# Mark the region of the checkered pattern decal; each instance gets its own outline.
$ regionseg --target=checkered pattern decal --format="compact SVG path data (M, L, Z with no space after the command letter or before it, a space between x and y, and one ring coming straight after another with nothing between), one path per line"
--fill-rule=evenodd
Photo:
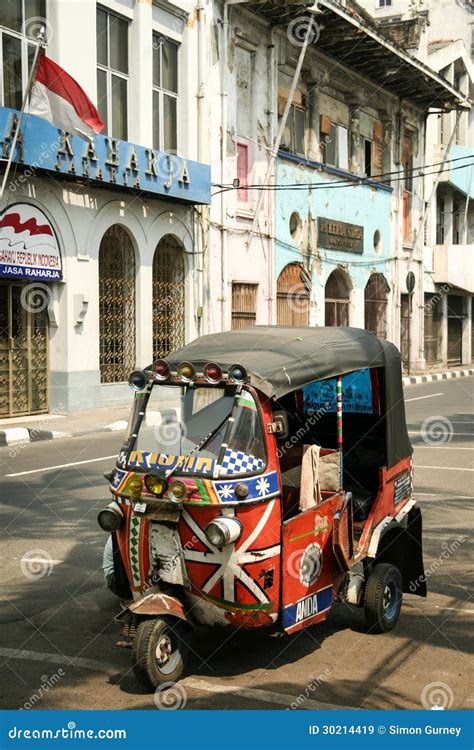
M224 456L222 463L221 473L227 475L247 473L252 473L261 470L264 465L264 461L244 452L227 449Z
M139 559L139 548L140 526L141 518L132 514L130 524L130 542L129 546L130 556L130 563L134 586L139 586L141 582Z

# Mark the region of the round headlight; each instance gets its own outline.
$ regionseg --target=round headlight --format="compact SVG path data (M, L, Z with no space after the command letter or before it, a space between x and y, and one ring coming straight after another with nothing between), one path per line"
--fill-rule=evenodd
M189 362L182 362L178 367L178 376L183 380L187 382L191 381L195 376L195 369L193 365Z
M249 493L249 488L247 484L242 482L239 482L239 483L235 485L234 491L236 496L240 498L246 498Z
M224 517L222 516L215 519L208 524L205 530L206 537L213 546L221 547L234 542L239 538L242 532L242 525L236 518L230 517Z
M139 476L135 475L135 476L131 477L128 482L126 488L131 494L136 495L140 495L142 491L143 487L143 482Z
M153 475L147 474L149 475L145 475L144 480L145 485L149 492L159 497L163 495L167 488L168 484L165 478L160 476Z
M136 370L131 373L128 380L129 386L133 389L137 391L142 391L146 386L147 382L147 378L146 373L140 370Z
M159 360L155 362L153 367L156 380L167 380L170 374L170 369L168 363L164 360Z
M113 502L100 511L98 515L98 524L105 532L112 532L118 529L122 523L123 517L122 511L117 503Z
M187 489L186 485L182 482L178 480L173 482L169 486L169 496L171 500L179 501L179 502L185 499L187 495Z
M208 363L204 368L204 377L211 383L217 383L221 381L222 377L222 370L217 364L213 363Z
M229 378L237 382L242 383L246 381L248 376L246 371L244 367L235 363L229 370Z

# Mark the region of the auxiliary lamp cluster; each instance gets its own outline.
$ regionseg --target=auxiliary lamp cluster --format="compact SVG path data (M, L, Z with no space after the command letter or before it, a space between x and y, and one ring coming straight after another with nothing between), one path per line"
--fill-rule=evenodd
M188 490L184 482L178 480L168 483L167 478L157 475L147 474L142 478L136 474L128 483L128 488L138 499L141 495L143 489L145 486L149 493L180 505L187 498ZM234 517L224 516L218 516L209 522L204 530L208 540L214 547L221 547L236 542L242 533L242 526L239 520ZM98 523L102 530L111 533L116 531L123 525L124 515L119 503L114 500L98 513ZM248 493L248 486L240 482L236 487L236 494L245 497ZM162 497L166 494L166 498Z
M155 362L152 369L147 371L137 370L131 373L128 381L131 388L137 391L143 390L149 382L155 383L176 382L187 384L197 381L208 383L214 385L224 382L230 382L238 385L245 383L248 379L247 370L239 364L233 364L226 373L217 363L207 363L200 373L191 362L184 361L179 364L176 371L172 371L167 361L162 359Z

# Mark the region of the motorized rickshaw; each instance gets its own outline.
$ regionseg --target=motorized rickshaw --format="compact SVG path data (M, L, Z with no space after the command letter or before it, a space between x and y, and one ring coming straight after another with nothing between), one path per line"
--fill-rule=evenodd
M421 514L413 495L412 448L407 434L399 352L393 345L362 329L259 326L204 336L129 377L135 395L128 431L109 481L114 500L99 513L99 525L112 534L115 592L127 600L121 615L137 624L133 645L134 670L139 680L150 689L179 679L185 667L187 630L197 625L255 628L273 627L291 634L325 620L336 599L365 609L369 630L382 633L393 628L398 618L404 591L426 596L421 543Z

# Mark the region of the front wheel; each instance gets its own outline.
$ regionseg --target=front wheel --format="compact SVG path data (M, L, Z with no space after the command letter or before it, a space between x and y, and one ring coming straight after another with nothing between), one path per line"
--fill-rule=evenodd
M394 627L398 619L402 602L402 580L400 572L395 566L389 564L381 563L374 566L368 578L365 589L364 600L365 615L370 631L380 633L387 632Z
M154 690L165 683L173 683L179 680L183 673L186 649L182 636L183 624L177 620L169 624L160 618L143 620L138 627L133 648L133 667L135 675L140 683L147 688Z

